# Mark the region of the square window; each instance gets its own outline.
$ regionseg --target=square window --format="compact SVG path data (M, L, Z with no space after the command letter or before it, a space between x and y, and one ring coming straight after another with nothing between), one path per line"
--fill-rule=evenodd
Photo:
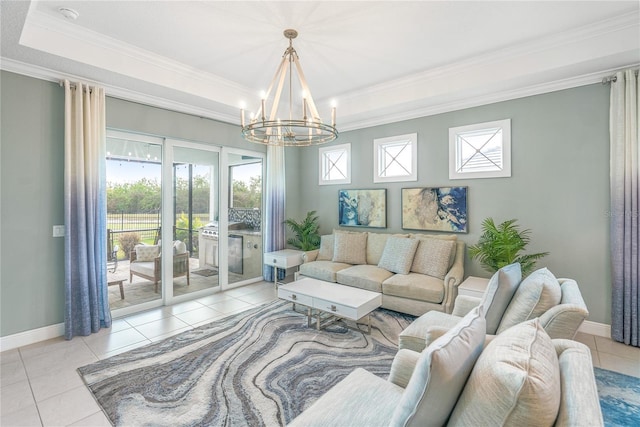
M386 182L417 181L417 133L385 138L374 139L374 182Z
M511 156L510 119L495 121L451 128L449 130L449 179L455 179L482 178L511 177Z
M319 148L319 185L344 184L351 184L350 153L350 144L343 144L332 146Z

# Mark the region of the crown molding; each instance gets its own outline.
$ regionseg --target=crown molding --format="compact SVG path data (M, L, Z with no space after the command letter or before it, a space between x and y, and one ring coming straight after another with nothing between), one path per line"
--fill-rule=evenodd
M516 99L583 86L599 83L601 84L603 79L625 69L640 67L640 62L620 67L601 71L570 78L562 79L524 87L499 91L453 101L426 106L420 106L410 110L394 112L388 111L383 111L372 117L360 120L354 120L340 126L340 133L348 131L382 125L434 115Z
M180 102L139 92L124 88L90 80L80 76L59 72L42 67L24 63L0 56L0 69L11 72L42 80L58 83L64 80L76 81L99 86L105 89L106 95L115 98L188 114L232 124L239 123L239 115L230 115Z

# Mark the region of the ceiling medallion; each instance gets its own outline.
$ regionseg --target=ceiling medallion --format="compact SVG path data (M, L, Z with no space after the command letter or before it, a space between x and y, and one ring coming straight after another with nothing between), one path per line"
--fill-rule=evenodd
M242 134L245 139L251 142L268 145L289 146L304 146L317 145L330 142L337 138L338 132L335 125L336 111L335 105L331 111L331 124L323 122L317 110L300 64L296 50L293 48L292 41L298 34L296 30L286 29L283 34L289 41L289 46L284 53L282 60L267 91L262 97L258 112L250 116L248 124L245 120L245 111L241 108L241 118ZM280 114L278 109L283 92L288 87L288 112L285 104ZM299 84L299 93L294 97L293 75L296 71ZM277 84L272 98L270 98L273 88ZM288 85L285 84L288 75Z

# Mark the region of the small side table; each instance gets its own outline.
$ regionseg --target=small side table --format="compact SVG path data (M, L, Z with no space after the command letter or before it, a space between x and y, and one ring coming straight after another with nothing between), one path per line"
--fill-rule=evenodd
M121 297L121 299L124 299L124 295L123 282L127 279L114 278L113 280L109 281L108 282L108 286L119 286L120 293Z
M274 284L277 289L278 283L278 269L285 269L295 267L297 267L303 263L303 251L287 249L277 251L264 253L264 265L274 266Z
M462 282L458 287L458 295L465 295L479 298L483 298L484 293L486 289L488 283L490 279L477 277L473 276L470 276Z

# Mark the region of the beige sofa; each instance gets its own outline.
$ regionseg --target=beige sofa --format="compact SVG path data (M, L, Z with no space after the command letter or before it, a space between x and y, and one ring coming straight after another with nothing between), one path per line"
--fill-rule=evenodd
M590 350L583 344L568 340L550 338L536 319L516 325L499 335L485 346L485 320L480 309L474 309L453 328L437 339L420 353L405 349L398 350L387 381L359 367L326 393L290 423L289 427L369 426L493 426L506 425L603 426L603 421L592 364Z
M448 313L452 311L457 292L457 287L462 281L464 273L464 259L465 243L457 240L456 235L410 234L396 234L365 232L350 232L335 230L333 234L321 236L321 249L305 253L305 262L300 266L299 275L382 293L382 307L392 310L419 316L431 310Z
M504 267L494 274L488 284L482 299L463 295L458 296L452 313L429 312L419 317L399 335L399 347L421 352L428 343L426 339L426 331L431 328L449 329L458 323L463 316L476 306L483 305L487 322L487 334L490 339L517 324L535 318L539 318L540 323L550 337L554 339L573 339L580 326L589 314L576 281L571 279L557 278L546 268L538 269L522 280L520 265L516 263Z

